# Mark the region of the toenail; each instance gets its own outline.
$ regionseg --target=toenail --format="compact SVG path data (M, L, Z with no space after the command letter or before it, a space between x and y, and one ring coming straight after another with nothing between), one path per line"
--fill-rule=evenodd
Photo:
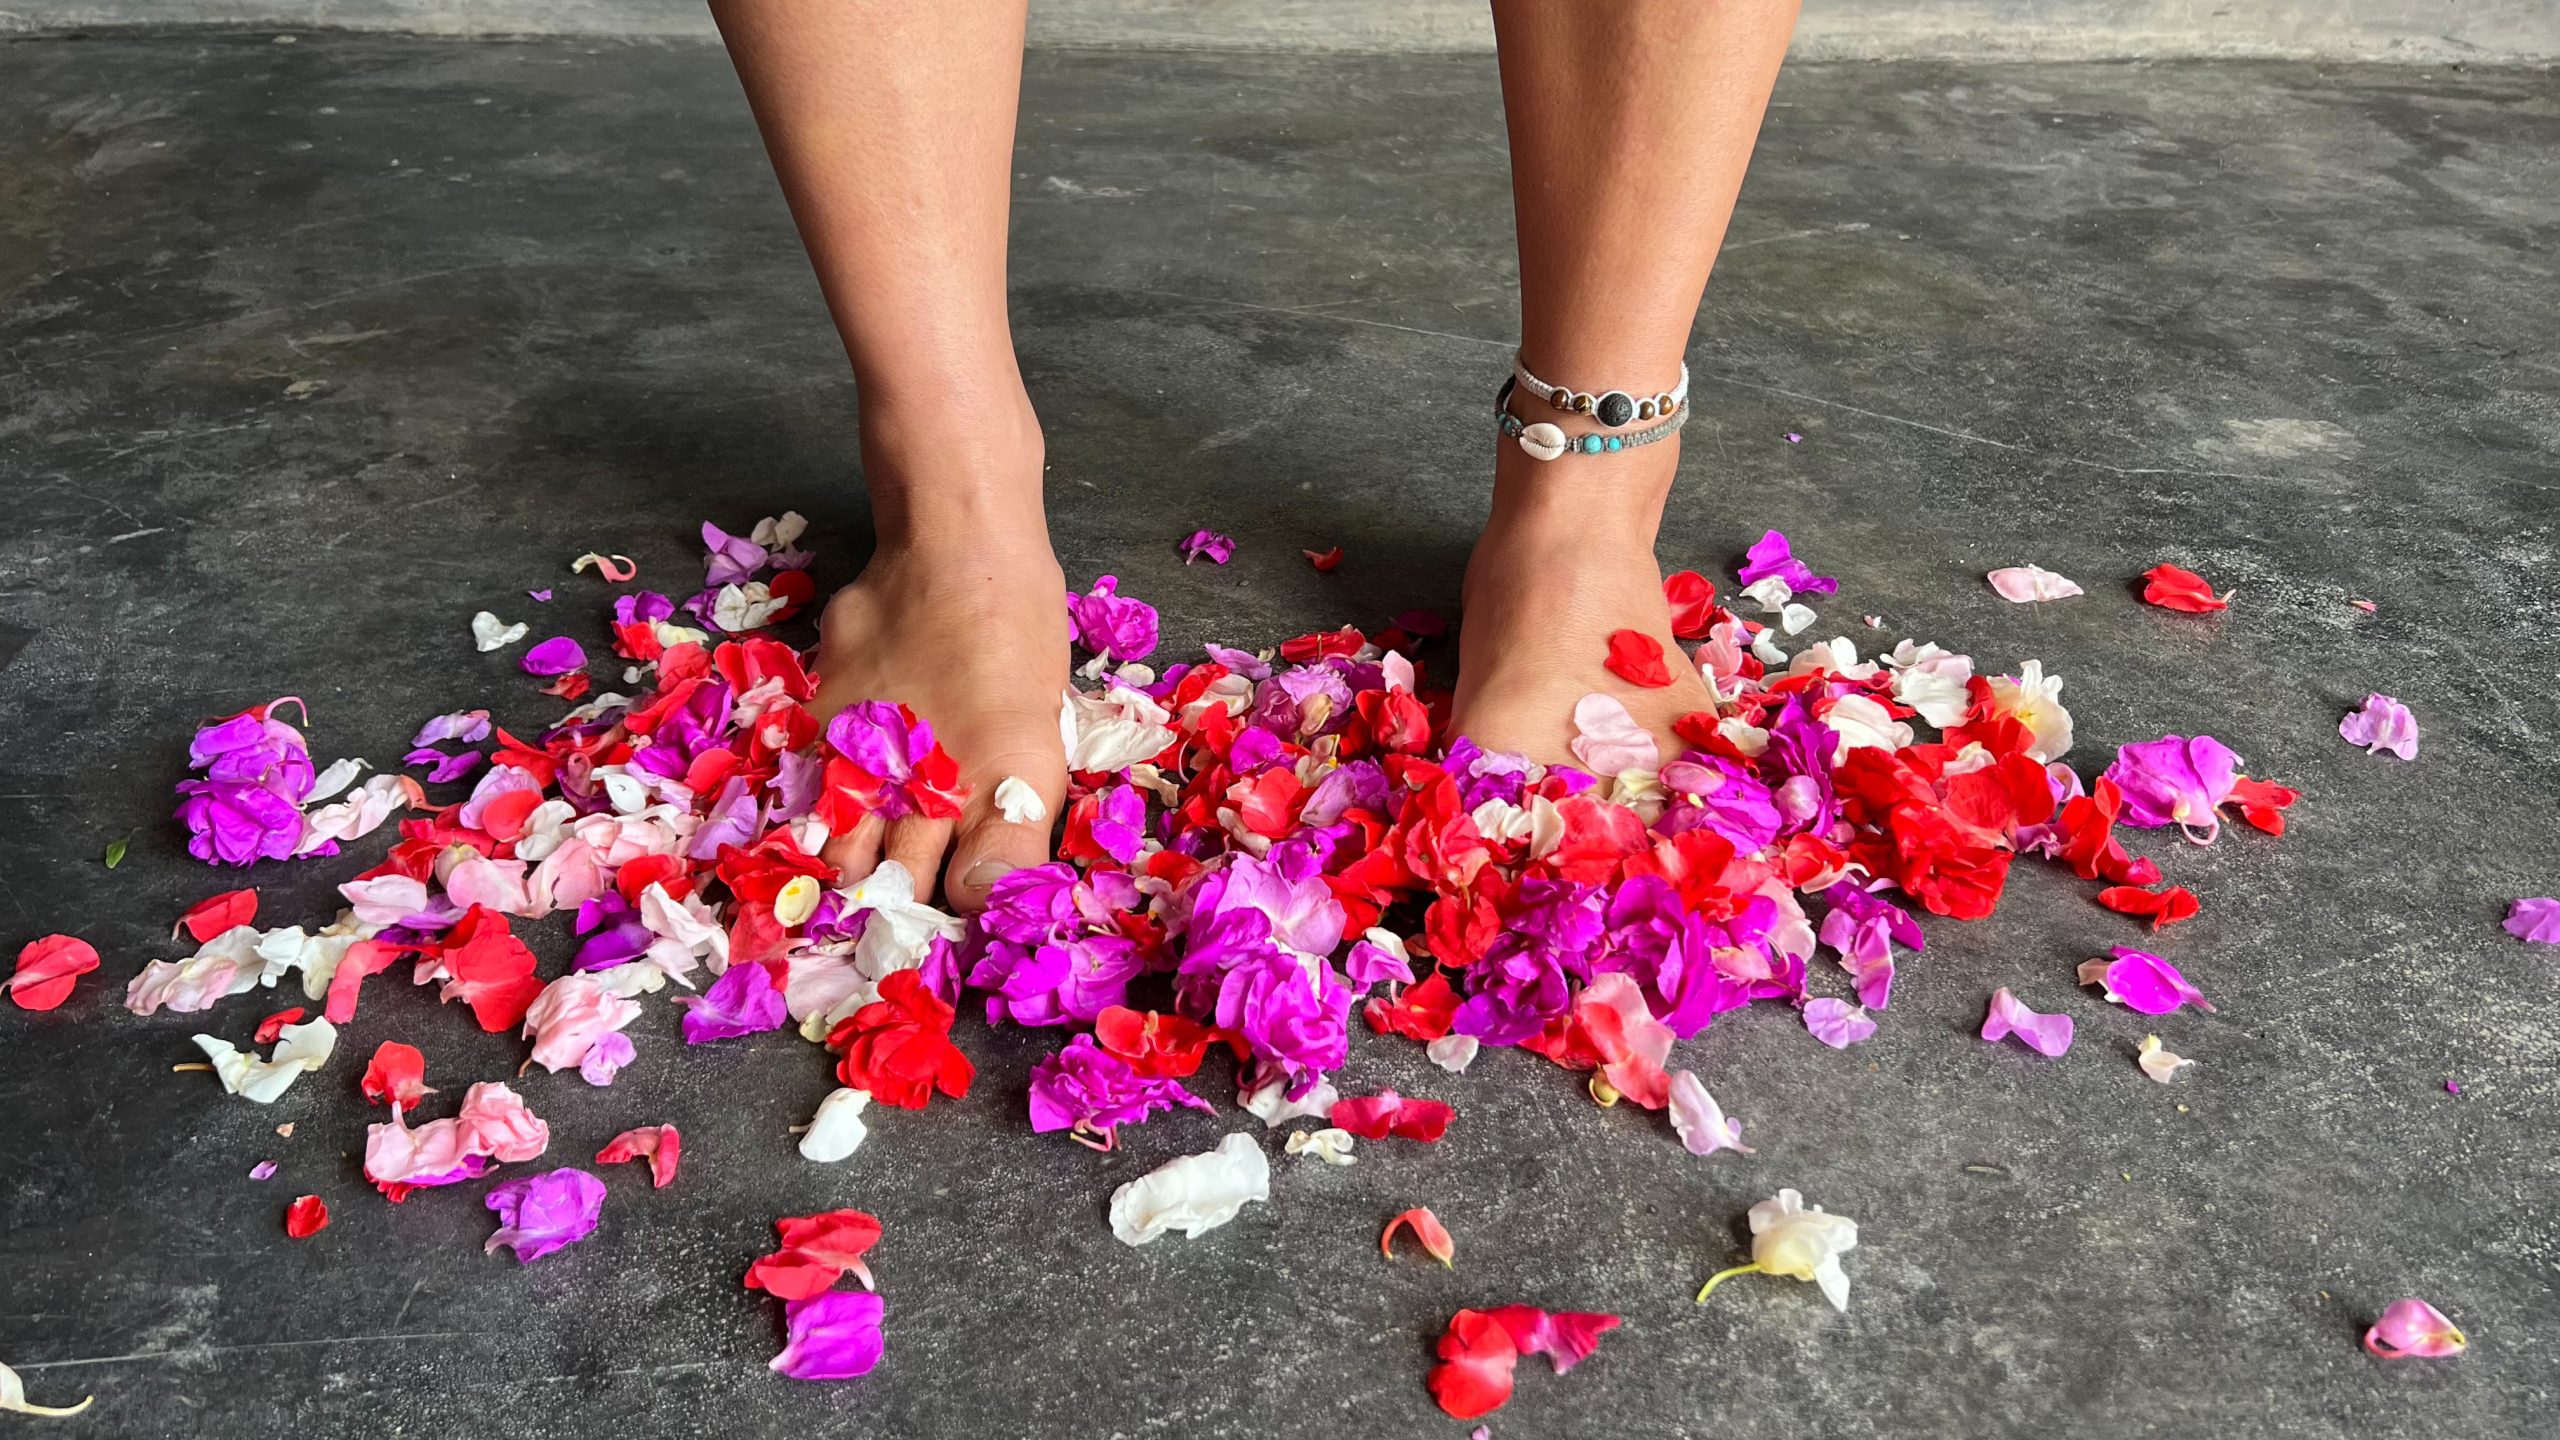
M965 887L976 890L989 890L998 881L1019 867L1009 862L988 858L977 863L963 877L962 883Z

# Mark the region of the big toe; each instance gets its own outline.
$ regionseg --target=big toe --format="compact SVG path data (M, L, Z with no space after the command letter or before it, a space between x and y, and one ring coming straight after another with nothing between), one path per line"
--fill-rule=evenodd
M1011 871L1043 863L1051 857L1051 837L1060 813L1064 787L1063 765L1054 755L1015 756L1012 768L989 768L990 778L974 792L945 869L944 894L948 904L965 913L983 909L994 884ZM1019 788L1006 782L1019 779Z

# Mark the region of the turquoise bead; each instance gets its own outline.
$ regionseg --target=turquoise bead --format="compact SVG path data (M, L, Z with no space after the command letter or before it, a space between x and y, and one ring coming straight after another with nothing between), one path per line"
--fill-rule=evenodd
M1607 440L1605 449L1615 453L1623 448L1621 439L1617 437L1611 437Z
M1583 451L1587 454L1596 454L1602 451L1604 444L1603 438L1595 435L1583 437L1582 446Z

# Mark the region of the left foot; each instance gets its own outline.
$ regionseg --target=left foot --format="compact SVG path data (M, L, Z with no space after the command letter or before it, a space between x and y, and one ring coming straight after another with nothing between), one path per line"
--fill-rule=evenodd
M1683 713L1712 708L1712 695L1675 636L1653 544L1679 455L1676 438L1627 453L1536 461L1507 438L1499 442L1493 511L1470 559L1465 581L1452 729L1487 749L1519 753L1544 763L1579 763L1570 752L1575 705L1595 690L1615 697L1656 737L1666 761L1683 749L1671 726ZM1605 668L1610 634L1623 628L1642 632L1660 643L1672 684L1658 688L1639 687Z

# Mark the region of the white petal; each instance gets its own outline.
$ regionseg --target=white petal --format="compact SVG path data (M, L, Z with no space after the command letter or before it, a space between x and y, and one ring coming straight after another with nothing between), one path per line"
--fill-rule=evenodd
M868 1091L849 1087L838 1087L822 1101L809 1128L800 1141L799 1152L803 1157L815 1162L830 1163L842 1160L855 1151L867 1136L867 1126L861 1116L872 1097Z
M1340 1096L1330 1081L1321 1079L1299 1100L1287 1100L1285 1082L1276 1079L1258 1090L1239 1094L1238 1104L1269 1127L1274 1127L1296 1118L1326 1116Z
M1357 1163L1353 1152L1355 1138L1347 1131L1337 1128L1328 1128L1312 1132L1298 1131L1291 1134L1285 1143L1285 1150L1292 1155L1305 1155L1335 1166L1349 1166Z
M1038 793L1018 776L1007 776L995 788L993 800L1004 821L1017 824L1038 824L1047 822L1049 814L1046 804Z
M2147 1076L2158 1083L2170 1084L2179 1069L2195 1062L2166 1050L2157 1035L2146 1035L2139 1047L2138 1064Z
M484 653L502 649L519 641L528 633L529 625L521 622L511 625L501 621L491 612L481 611L472 616L471 627L477 649Z
M1174 1229L1193 1239L1232 1220L1245 1204L1269 1200L1269 1168L1267 1158L1251 1136L1240 1131L1229 1135L1211 1152L1178 1158L1115 1191L1109 1209L1114 1237L1131 1246L1143 1245Z
M1426 1055L1434 1064L1453 1073L1463 1073L1478 1055L1482 1044L1476 1036L1453 1034L1440 1037L1426 1044Z

